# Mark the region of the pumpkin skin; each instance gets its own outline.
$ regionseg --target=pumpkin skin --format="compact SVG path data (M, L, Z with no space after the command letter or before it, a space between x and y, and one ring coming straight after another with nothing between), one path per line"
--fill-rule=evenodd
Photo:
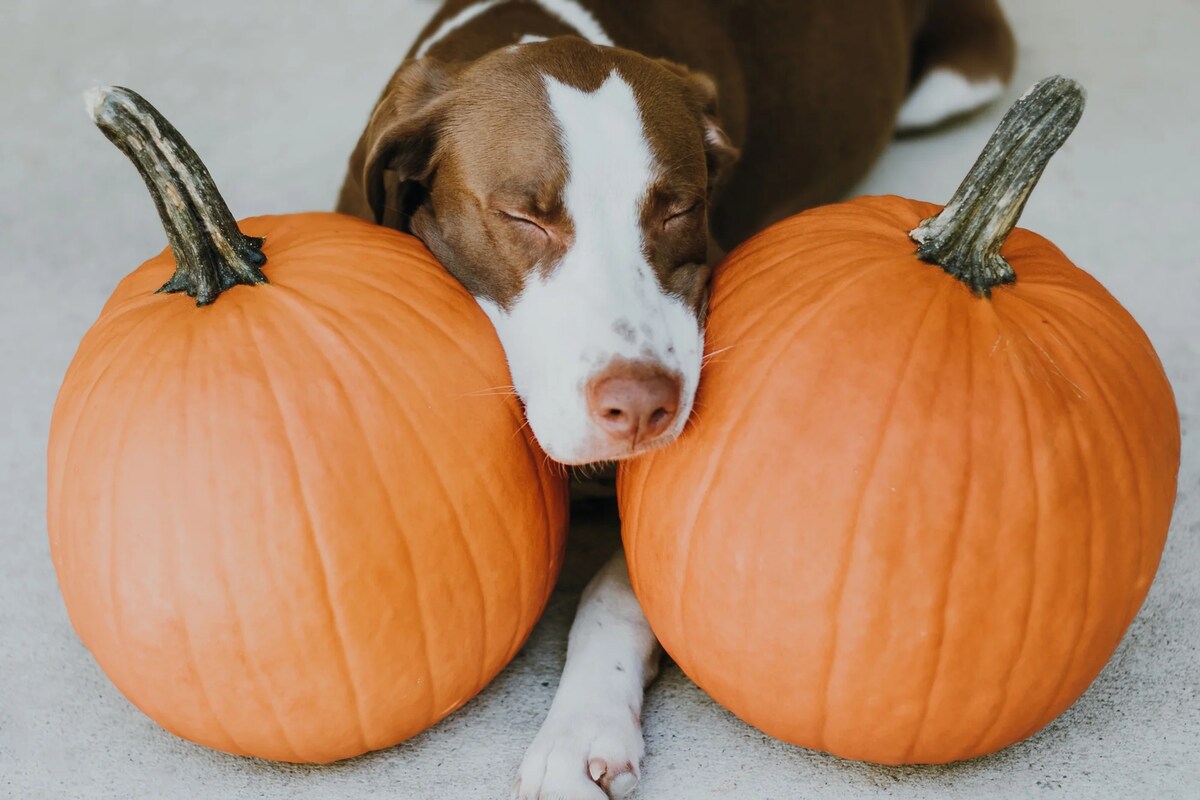
M1171 388L1150 342L1131 316L1096 282L1037 234L1016 229L1001 251L1020 279L982 299L944 271L918 260L909 233L941 207L893 197L863 199L804 213L774 226L732 253L715 275L708 331L710 359L699 388L696 421L675 445L623 466L619 486L623 531L633 586L655 633L684 672L726 708L773 737L846 757L890 764L948 762L992 752L1038 732L1082 694L1106 663L1146 596L1162 552L1173 507L1180 453L1179 421Z
M326 762L393 745L430 726L470 699L508 663L526 639L548 599L560 564L566 523L565 487L531 438L518 433L524 418L517 401L494 390L510 382L502 350L483 311L414 238L336 214L301 214L243 220L242 231L266 239L268 285L232 287L203 309L180 294L155 294L177 267L169 249L122 281L79 347L54 407L49 450L48 520L52 556L71 623L107 675L138 708L178 736L224 751L286 761Z

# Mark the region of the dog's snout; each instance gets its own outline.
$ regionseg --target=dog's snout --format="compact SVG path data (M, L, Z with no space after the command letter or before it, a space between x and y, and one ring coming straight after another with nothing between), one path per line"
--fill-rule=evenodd
M681 381L678 376L656 365L639 362L622 362L611 366L595 376L588 382L587 393L590 413L599 426L611 437L634 446L655 439L667 431L675 420L680 406Z

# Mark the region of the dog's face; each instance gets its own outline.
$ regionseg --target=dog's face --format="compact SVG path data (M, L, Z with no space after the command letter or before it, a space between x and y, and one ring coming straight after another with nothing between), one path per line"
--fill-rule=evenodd
M699 376L709 269L707 208L718 173L736 155L714 119L715 94L711 82L663 62L569 38L509 48L457 69L425 60L402 66L382 99L360 146L364 189L379 222L414 232L474 296L495 325L533 432L549 456L570 465L625 458L671 442L686 424Z

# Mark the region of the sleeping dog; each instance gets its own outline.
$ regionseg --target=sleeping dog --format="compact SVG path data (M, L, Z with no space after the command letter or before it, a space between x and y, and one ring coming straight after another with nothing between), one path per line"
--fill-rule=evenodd
M706 299L711 266L724 251L770 223L808 207L837 199L862 176L897 130L930 127L984 105L1001 94L1013 68L1013 39L995 0L447 0L390 79L350 160L337 209L415 234L475 297L496 328L533 433L547 454L564 464L583 465L629 458L674 441L689 418L701 367ZM657 672L658 647L631 589L620 553L588 584L570 634L566 666L550 712L519 768L513 795L522 798L621 798L636 786L643 747L640 720L643 689Z

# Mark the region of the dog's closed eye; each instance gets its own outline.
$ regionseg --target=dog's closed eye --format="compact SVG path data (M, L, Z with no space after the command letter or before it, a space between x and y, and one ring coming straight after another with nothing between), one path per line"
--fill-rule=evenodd
M548 239L552 237L547 226L530 216L520 212L502 209L495 209L494 213L507 223L527 234L542 236Z
M691 221L703 207L703 201L697 200L690 204L678 209L669 211L663 221L663 228L666 229Z

